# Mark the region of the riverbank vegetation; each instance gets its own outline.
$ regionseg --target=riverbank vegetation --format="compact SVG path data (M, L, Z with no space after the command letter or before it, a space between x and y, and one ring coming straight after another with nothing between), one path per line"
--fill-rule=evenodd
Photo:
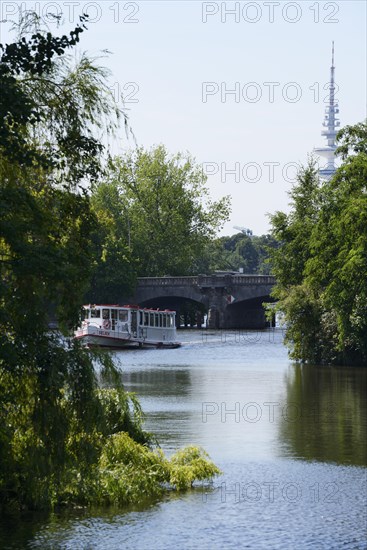
M125 503L143 500L169 486L184 489L197 480L208 479L219 472L203 451L190 447L168 460L161 452L150 449L151 438L142 428L142 411L135 396L124 391L120 371L113 363L109 355L85 350L67 336L79 322L80 310L97 262L95 234L99 222L89 192L104 173L104 136L112 135L126 118L114 102L108 83L108 73L84 53L78 60L68 55L78 42L85 29L86 17L81 17L79 25L68 35L57 37L41 29L36 16L29 14L21 23L17 40L12 44L0 46L0 80L2 93L0 103L0 259L1 281L0 314L0 510L44 509L63 504ZM48 332L50 308L57 320L64 336Z
M320 183L315 163L311 160L308 166L299 173L297 185L291 191L291 209L289 215L279 211L271 217L273 236L281 245L271 252L271 261L277 282L273 296L279 300L277 307L284 313L286 324L286 340L290 347L292 357L301 362L317 364L367 365L367 123L361 123L354 126L348 126L339 132L337 154L341 154L342 164L330 181Z
M219 270L266 274L270 273L269 249L277 246L276 240L269 235L257 236L248 231L241 231L230 237L217 237L217 233L229 216L230 208L229 196L212 202L206 185L206 177L201 168L190 155L170 155L162 144L149 150L141 148L110 160L101 180L92 190L91 197L92 210L98 222L92 236L96 260L89 290L86 295L86 301L113 303L134 294L137 277L154 276L184 276L213 273Z

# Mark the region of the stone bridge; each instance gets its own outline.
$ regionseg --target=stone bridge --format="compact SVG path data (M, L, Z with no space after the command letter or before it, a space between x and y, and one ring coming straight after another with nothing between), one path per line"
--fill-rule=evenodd
M178 322L183 312L187 310L187 305L197 313L197 325L201 326L203 314L208 314L208 328L242 328L255 329L264 328L268 325L262 303L274 301L270 296L271 290L275 283L274 277L261 275L227 274L216 274L210 276L204 275L180 277L151 277L139 278L135 294L132 300L141 306L176 310Z

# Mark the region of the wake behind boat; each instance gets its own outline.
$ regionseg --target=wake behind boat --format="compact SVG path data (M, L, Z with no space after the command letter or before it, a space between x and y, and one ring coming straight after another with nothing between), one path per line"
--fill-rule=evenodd
M176 341L175 311L143 308L133 305L84 305L84 318L81 326L74 334L75 338L81 340L84 345L115 348L128 347L138 347L147 346L173 348L179 347L180 343Z

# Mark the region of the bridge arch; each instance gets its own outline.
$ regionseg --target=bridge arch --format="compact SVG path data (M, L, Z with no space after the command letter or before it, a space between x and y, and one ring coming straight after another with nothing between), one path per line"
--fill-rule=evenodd
M203 275L188 277L153 277L139 278L135 294L132 300L140 305L154 307L173 309L180 311L184 302L191 304L197 304L201 311L208 310L208 320L210 328L265 328L268 324L265 317L263 302L271 301L270 294L275 282L274 277L261 275L247 275L235 273L209 275Z
M267 319L266 320L265 310L263 306L264 303L272 302L273 300L269 294L241 300L237 300L226 307L224 313L224 323L226 328L241 329L243 328L248 329L255 329L264 328L271 325Z

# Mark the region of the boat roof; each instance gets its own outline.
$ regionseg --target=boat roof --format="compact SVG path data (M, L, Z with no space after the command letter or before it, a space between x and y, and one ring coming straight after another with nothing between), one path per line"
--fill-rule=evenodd
M160 312L166 312L175 313L175 310L166 309L152 308L140 307L139 305L131 304L120 305L118 304L87 304L82 306L87 309L89 309L94 308L92 309L99 308L107 308L130 309L138 309L143 311Z

